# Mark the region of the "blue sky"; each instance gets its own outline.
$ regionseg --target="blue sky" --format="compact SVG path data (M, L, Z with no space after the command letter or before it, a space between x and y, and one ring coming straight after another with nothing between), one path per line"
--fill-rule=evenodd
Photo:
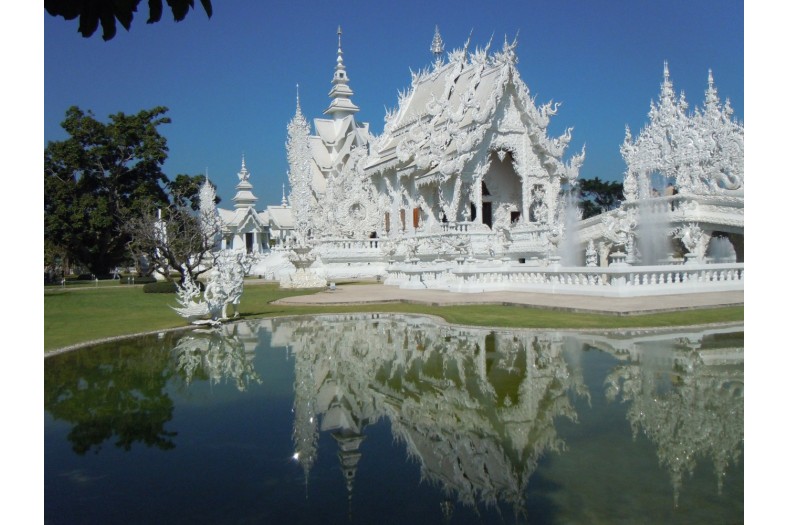
M166 12L161 23L146 25L147 3L143 2L129 32L120 28L115 39L105 43L98 34L86 40L77 33L77 22L44 15L44 142L66 138L59 125L70 105L92 110L103 121L113 112L132 113L158 105L168 106L172 123L159 128L171 148L164 170L170 176L208 172L226 206L231 202L243 153L260 203L279 203L286 178L285 128L295 109L295 86L299 83L302 108L308 119L320 117L327 106L336 54L336 28L342 25L344 57L356 103L361 109L356 118L369 123L374 134L381 134L385 107L395 107L398 91L410 86L410 71L428 66L434 26L438 25L447 49L460 48L471 33L471 47L483 47L492 38L492 50L500 49L504 38L519 34L519 71L539 103L555 100L562 103L548 130L553 137L573 126L573 138L566 158L586 144L587 154L581 177L620 180L625 166L618 151L628 123L635 133L646 123L649 102L659 94L663 61L667 59L676 91L684 90L690 107L702 105L708 69L712 68L720 96L731 100L737 119L744 121L744 9L742 0L576 1L421 2L268 2L214 0L214 14L210 20L199 7L178 24L170 21Z

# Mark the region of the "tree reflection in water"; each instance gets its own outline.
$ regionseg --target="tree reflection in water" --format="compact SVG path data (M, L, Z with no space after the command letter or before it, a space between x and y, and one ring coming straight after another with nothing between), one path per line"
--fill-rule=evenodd
M175 447L173 439L178 433L163 428L172 419L174 404L165 389L174 372L169 352L163 350L172 344L169 337L154 345L140 345L132 349L127 344L102 352L73 352L44 361L44 408L56 419L72 424L68 439L76 453L83 454L91 450L98 452L105 441L115 438L115 445L128 451L135 442L166 450Z

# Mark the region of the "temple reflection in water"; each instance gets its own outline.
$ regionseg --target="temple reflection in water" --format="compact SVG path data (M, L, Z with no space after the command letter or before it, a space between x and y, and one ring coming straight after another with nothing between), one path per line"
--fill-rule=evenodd
M602 332L497 329L451 326L420 316L358 314L272 319L229 324L216 329L156 336L62 354L45 360L46 513L53 521L110 523L283 522L467 523L533 522L544 523L731 523L743 521L743 325L699 329Z
M336 439L338 460L344 476L348 498L352 501L355 474L361 461L366 427L388 418L395 439L405 444L408 456L419 462L422 481L441 487L446 499L441 504L445 518L450 518L455 501L470 507L509 505L516 515L525 514L525 488L545 453L561 454L566 446L555 425L560 420L578 424L577 403L591 404L580 361L584 352L597 348L618 361L603 380L607 402L624 404L634 440L644 437L655 444L659 463L669 474L674 490L674 505L678 505L683 478L691 476L699 458L711 458L721 491L726 469L740 461L743 447L743 326L693 331L646 331L612 335L548 331L513 331L447 326L422 317L357 314L265 320L259 324L225 326L227 343L216 343L216 335L201 336L203 343L181 342L177 351L181 363L193 363L195 352L182 347L226 348L213 355L202 353L211 378L221 369L240 386L257 375L239 360L244 339L253 350L260 330L271 330L271 345L287 347L295 367L293 457L302 466L306 483L318 456L319 432L328 432Z

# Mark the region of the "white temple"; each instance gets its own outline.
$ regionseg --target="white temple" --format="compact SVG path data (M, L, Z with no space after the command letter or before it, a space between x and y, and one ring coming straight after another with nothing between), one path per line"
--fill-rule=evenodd
M341 44L341 31L327 110L310 125L296 100L296 114L288 125L289 199L295 243L312 254L309 271L325 280L377 277L387 284L410 288L434 288L465 292L516 290L585 293L612 296L743 289L743 126L735 120L729 103L721 105L710 71L704 108L689 115L683 94L676 98L666 63L660 97L649 113L649 122L635 139L627 128L621 151L628 168L624 178L626 200L619 209L583 221L564 195L575 185L586 149L567 160L563 157L571 138L571 128L559 137L548 136L547 127L559 104L537 105L517 69L516 42L505 41L501 50L493 53L489 46L470 52L469 43L447 54L437 27L431 45L435 60L427 70L412 74L411 87L399 96L399 107L387 113L382 135L372 136L368 123L358 123ZM255 271L282 279L295 271L274 260Z

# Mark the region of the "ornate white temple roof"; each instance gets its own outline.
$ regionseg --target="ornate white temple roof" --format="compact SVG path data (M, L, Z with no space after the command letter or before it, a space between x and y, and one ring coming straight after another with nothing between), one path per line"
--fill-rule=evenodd
M273 225L278 229L292 229L294 226L294 220L292 210L290 207L278 206L269 206L267 209L268 219L272 225Z
M238 229L243 228L250 221L255 223L261 230L266 223L260 215L254 208L249 207L232 210L222 209L217 210L221 219L225 229Z
M501 52L489 52L490 44L471 53L466 42L465 46L450 53L447 62L436 52L436 60L428 70L412 74L411 88L400 95L398 109L387 113L384 131L375 143L366 166L367 174L394 166L399 170L425 177L439 172L445 175L458 174L475 153L490 129L527 135L533 153L551 174L574 180L584 155L577 155L568 166L560 159L571 138L571 129L556 139L548 137L546 129L551 116L557 112L557 104L548 103L537 107L517 69L516 42L505 41ZM432 52L442 49L442 42L436 29Z
M262 214L257 212L255 208L258 199L253 193L253 187L249 180L250 173L246 166L244 157L242 156L241 168L238 174L239 182L236 187L236 193L233 199L234 205L233 209L216 208L222 223L224 232L237 232L241 230L254 230L262 232L268 223L266 218Z

